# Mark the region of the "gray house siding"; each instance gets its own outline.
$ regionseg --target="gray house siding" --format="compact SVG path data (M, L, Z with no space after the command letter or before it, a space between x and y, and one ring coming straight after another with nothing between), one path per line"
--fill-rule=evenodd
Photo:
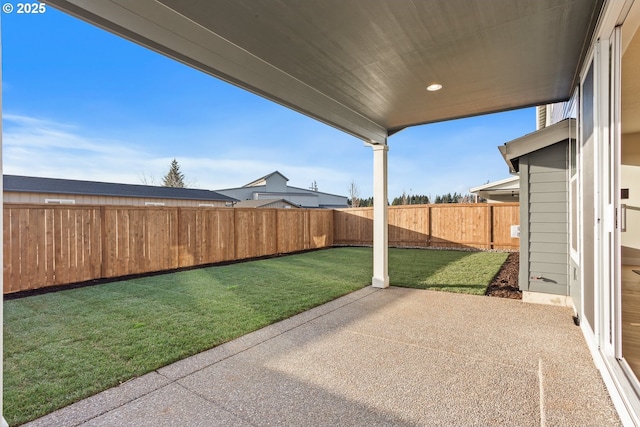
M569 257L568 202L567 141L563 141L525 155L519 159L521 191L520 198L521 217L529 220L521 222L521 258L519 282L521 290L560 295L568 295L568 261Z
M287 185L288 179L277 171L256 180L242 187L216 190L217 193L239 200L260 200L285 199L290 202L304 208L344 208L348 207L348 198L345 196L336 195Z

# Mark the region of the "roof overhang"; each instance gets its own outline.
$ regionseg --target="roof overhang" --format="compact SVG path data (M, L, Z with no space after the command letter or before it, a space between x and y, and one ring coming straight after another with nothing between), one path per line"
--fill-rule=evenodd
M518 159L522 156L566 140L572 139L576 139L576 119L570 118L506 143L498 148L509 167L511 172L515 173L519 171L519 166Z
M470 193L474 194L478 193L482 191L499 192L503 192L507 193L515 190L519 190L519 176L513 176L508 178L497 181L492 182L479 186L470 189Z
M544 104L568 99L577 83L579 69L587 51L604 0L543 0L516 2L509 0L456 0L420 2L405 0L291 0L269 1L241 0L48 0L48 4L174 59L326 123L371 143L384 144L388 136L408 126ZM445 87L437 92L428 92L424 88L435 81Z

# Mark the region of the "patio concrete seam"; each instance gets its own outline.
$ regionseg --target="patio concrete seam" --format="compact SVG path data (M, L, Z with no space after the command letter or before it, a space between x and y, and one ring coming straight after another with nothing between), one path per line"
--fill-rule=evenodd
M539 358L538 378L539 384L539 397L540 403L539 401L540 409L540 427L546 427L546 416L544 392L543 373L542 362L542 358Z
M307 325L311 322L331 314L343 308L366 298L377 292L383 290L373 288L369 286L353 292L301 313L262 328L252 332L253 333L270 328L275 328L275 326L283 322L289 321L295 324L290 327L286 328L277 333L255 343L247 345L237 350L215 360L214 362L205 364L198 368L174 377L167 376L159 372L165 367L158 368L155 372L172 382L176 382L189 376L243 353L277 338L291 331ZM345 302L336 307L322 312L320 308L332 303L336 303L343 298ZM295 322L296 317L307 316L315 310L319 310L318 314L300 322ZM365 295L353 299L355 292L367 290ZM222 348L227 345L236 341L232 340L211 349ZM180 363L180 361L174 363Z
M165 387L174 382L167 378L170 383L159 385L150 389L143 393L125 401L118 405L106 406L104 410L95 413L90 416L85 417L74 424L74 427L80 426L104 415L130 404L135 401L147 396ZM135 380L141 377L137 377L126 381L120 385L122 385ZM112 389L108 389L100 393L102 393ZM167 377L160 375L164 378Z
M249 419L237 413L220 402L210 398L203 394L191 389L184 385L179 382L179 380L172 382L183 389L187 392L194 395L199 397L204 400L210 403L227 412L237 418L243 421L252 426L259 426L256 424Z

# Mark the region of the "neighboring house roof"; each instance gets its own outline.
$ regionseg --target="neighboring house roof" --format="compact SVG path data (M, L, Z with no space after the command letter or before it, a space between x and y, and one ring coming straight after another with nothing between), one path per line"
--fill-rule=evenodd
M346 199L346 196L338 195L330 193L328 193L320 191L306 189L298 187L288 186L288 188L293 190L297 190L301 192L301 194L321 194L331 196L345 197Z
M4 192L46 193L119 197L152 198L215 201L234 201L235 199L210 190L140 185L61 179L10 175L3 175Z
M520 187L519 182L519 176L513 176L508 178L492 182L479 186L470 189L470 193L474 194L487 199L493 200L497 197L512 196L516 199L519 195L519 191Z
M247 184L241 187L232 188L218 189L216 191L239 200L270 200L285 199L296 206L307 208L325 208L348 207L348 197L288 185L289 179L278 171L274 171Z
M512 173L519 171L519 164L518 159L522 156L563 141L576 138L576 119L569 118L552 125L513 140L498 147L502 155L509 167Z
M295 204L284 199L264 199L260 200L247 200L241 201L234 203L234 207L241 208L258 208L267 207L272 204L281 203L287 205L291 207L299 208L299 206Z
M278 171L275 171L271 173L255 180L243 186L244 187L253 187L258 186L265 185L268 179L273 176L276 175L280 175L285 181L289 181L290 180Z

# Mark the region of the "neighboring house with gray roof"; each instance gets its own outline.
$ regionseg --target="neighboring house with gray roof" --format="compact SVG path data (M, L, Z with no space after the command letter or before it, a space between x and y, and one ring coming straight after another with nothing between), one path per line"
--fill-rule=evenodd
M266 200L245 200L234 203L234 207L239 208L283 208L287 209L300 207L290 202L285 199L268 199Z
M222 207L231 205L237 200L210 190L184 188L176 188L157 186L124 184L90 181L75 180L9 175L3 175L4 192L3 197L4 203L45 204L71 204L153 206Z
M241 187L235 188L216 190L219 193L242 201L247 200L269 200L274 201L284 199L294 205L305 208L348 208L347 197L338 195L289 186L286 182L290 181L278 171L274 171Z

